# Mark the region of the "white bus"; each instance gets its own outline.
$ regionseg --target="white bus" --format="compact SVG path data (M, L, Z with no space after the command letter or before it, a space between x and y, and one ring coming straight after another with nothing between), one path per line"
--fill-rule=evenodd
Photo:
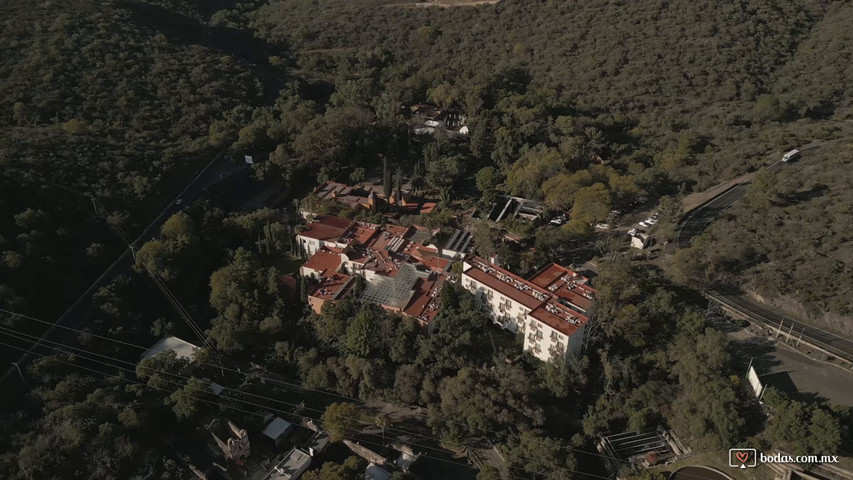
M782 162L787 162L798 157L800 155L800 151L798 149L794 149L784 154L782 158Z

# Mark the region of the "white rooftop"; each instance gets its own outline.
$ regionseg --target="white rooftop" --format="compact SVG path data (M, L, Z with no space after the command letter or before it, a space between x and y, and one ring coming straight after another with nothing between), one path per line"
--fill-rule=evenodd
M389 472L378 466L372 463L370 463L365 471L365 480L389 480L393 477Z
M193 361L199 347L193 344L176 337L166 337L144 352L142 356L142 360L150 358L164 352L171 351L175 353L178 358L184 358Z
M263 429L262 434L274 440L278 439L288 431L292 428L292 424L284 420L279 417L276 417Z
M406 471L418 460L419 456L414 455L404 452L394 462L397 467Z
M294 448L276 465L273 468L264 478L264 480L293 480L298 479L311 463L311 458L306 452Z

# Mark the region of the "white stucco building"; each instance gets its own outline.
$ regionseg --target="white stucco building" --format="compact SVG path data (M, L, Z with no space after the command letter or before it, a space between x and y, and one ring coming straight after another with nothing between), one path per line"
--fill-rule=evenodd
M476 303L485 309L497 324L513 332L521 332L524 336L524 349L545 362L553 358L561 360L576 357L581 351L589 313L592 307L595 290L589 286L587 278L557 264L550 264L526 280L506 270L496 266L474 255L465 261L462 278L463 287L475 294Z

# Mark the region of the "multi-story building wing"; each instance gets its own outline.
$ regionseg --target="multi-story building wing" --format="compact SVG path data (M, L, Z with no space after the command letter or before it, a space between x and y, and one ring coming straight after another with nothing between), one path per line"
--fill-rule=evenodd
M347 244L348 235L356 229L357 223L347 219L331 216L320 216L309 222L303 231L299 232L296 236L297 243L304 255L311 256L323 247L344 248Z
M476 303L487 311L495 323L513 332L521 332L524 337L524 349L542 360L573 358L577 356L581 349L595 290L589 286L587 278L557 264L550 264L527 280L473 255L465 261L462 278L462 286L474 294Z

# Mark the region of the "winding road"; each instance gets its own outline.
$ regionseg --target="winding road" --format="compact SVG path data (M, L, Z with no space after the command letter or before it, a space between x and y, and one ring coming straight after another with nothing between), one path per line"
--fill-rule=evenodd
M715 292L704 292L705 297L718 303L724 307L760 323L770 328L783 328L798 336L802 333L802 339L813 345L853 363L853 341L830 332L816 328L782 314L777 310L753 301L742 295L723 294ZM747 194L750 182L745 182L730 187L691 212L682 219L677 233L676 242L678 248L689 248L693 238L702 233L720 213L730 207ZM779 161L767 167L768 171L775 172L794 164ZM818 143L799 148L802 153L821 147Z

